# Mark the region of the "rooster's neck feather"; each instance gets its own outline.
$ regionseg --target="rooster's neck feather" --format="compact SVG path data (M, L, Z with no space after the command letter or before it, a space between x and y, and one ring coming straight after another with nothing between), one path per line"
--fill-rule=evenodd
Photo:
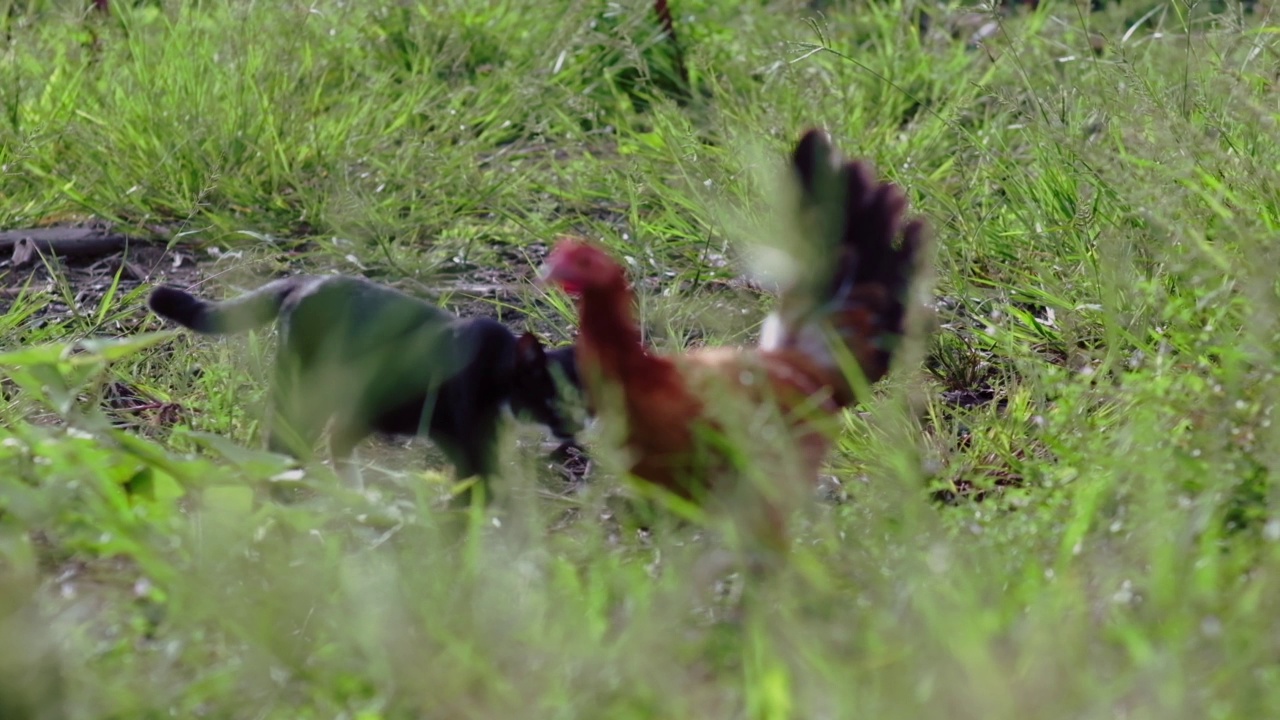
M633 312L634 295L623 276L616 284L601 287L582 296L580 306L579 356L584 370L613 385L622 387L628 396L634 391L651 392L660 387L671 388L673 382L678 384L679 372L669 359L651 353L645 345Z
M617 377L626 374L625 368L638 356L645 355L640 331L635 319L632 308L634 297L632 291L624 277L619 277L616 282L584 292L580 300L580 340L590 348L605 375Z

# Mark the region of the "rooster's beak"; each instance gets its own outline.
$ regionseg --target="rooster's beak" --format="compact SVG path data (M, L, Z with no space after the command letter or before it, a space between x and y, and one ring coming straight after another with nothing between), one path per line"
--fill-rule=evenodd
M536 286L543 288L557 287L570 296L578 296L581 292L580 287L562 274L557 265L547 262L540 266L535 282Z
M552 285L554 278L553 268L550 264L545 262L539 266L534 282L535 286L542 288L546 288Z

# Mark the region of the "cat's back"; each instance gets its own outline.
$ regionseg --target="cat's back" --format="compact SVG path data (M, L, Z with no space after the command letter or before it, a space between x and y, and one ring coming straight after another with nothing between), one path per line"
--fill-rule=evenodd
M316 277L300 285L288 299L281 314L287 316L295 332L333 334L356 343L372 343L389 342L410 334L429 333L454 319L453 315L432 304L385 285L358 276L334 275Z

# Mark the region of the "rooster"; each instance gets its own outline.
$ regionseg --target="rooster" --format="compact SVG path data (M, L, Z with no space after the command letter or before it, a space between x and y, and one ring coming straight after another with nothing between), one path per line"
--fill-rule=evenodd
M825 133L810 129L792 151L788 181L787 232L774 243L768 269L786 275L776 308L765 320L757 348L713 347L665 357L646 348L632 311L634 296L622 267L601 248L578 238L561 238L547 258L541 278L577 298L579 314L578 363L590 403L603 428L618 430L625 470L642 481L696 504L755 498L758 502L733 506L748 536L775 548L787 546L785 519L807 486L811 489L839 429L842 409L865 397L867 387L886 374L904 331L912 285L924 255L925 235L922 220L903 221L906 199L899 187L877 181L866 163L842 160Z

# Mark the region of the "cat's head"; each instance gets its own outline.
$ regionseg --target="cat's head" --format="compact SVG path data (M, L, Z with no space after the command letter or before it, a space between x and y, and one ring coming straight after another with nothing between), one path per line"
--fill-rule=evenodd
M527 332L518 338L516 346L516 361L510 400L511 410L519 416L525 416L548 427L559 440L572 440L582 426L575 409L579 404L580 383L573 347L561 348L547 352L535 334Z

